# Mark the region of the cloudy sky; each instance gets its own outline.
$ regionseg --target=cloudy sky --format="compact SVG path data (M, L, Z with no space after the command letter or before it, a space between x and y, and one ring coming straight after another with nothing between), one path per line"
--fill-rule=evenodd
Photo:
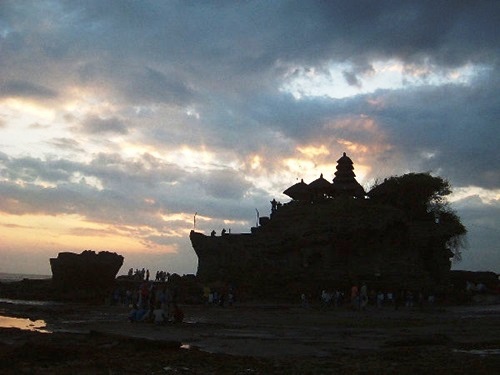
M353 159L358 180L367 190L378 180L410 172L428 172L449 179L455 193L449 199L469 231L468 247L456 269L500 271L500 141L500 51L498 45L500 1L122 1L45 1L1 0L0 5L0 272L50 274L49 258L61 251L110 250L126 256L121 274L130 267L184 273L196 272L197 260L188 238L196 214L196 229L205 233L230 227L233 232L247 232L256 222L256 208L262 216L270 214L270 200L289 201L281 192L303 178L308 184L322 174L332 181L337 159L345 152Z

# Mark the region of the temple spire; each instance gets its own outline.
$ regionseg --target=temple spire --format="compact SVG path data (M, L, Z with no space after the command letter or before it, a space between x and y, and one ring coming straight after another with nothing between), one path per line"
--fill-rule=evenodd
M337 160L337 165L335 174L335 178L333 180L333 191L335 196L339 196L364 197L365 195L364 189L362 187L357 181L355 177L354 169L352 160L344 152L342 157Z

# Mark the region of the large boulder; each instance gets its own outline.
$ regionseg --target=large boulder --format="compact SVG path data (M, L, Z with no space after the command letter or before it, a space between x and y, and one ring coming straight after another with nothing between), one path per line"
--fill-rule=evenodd
M94 251L86 250L79 254L68 252L63 252L59 253L57 258L51 258L50 263L52 271L52 279L55 286L65 290L74 289L75 291L82 288L89 289L106 289L110 287L114 284L116 276L123 263L124 257L115 253L106 251L97 253Z

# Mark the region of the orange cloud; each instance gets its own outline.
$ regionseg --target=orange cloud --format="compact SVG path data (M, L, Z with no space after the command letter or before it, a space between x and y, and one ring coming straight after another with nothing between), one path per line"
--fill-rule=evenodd
M329 155L330 153L328 149L322 144L321 146L315 146L311 145L302 147L297 147L297 150L304 155L310 158L313 158L320 155Z
M0 235L2 242L0 252L7 248L12 249L33 249L34 252L51 250L55 254L61 251L71 251L78 252L88 249L99 251L107 250L119 253L124 252L140 252L146 249L145 245L140 236L132 235L139 229L135 227L131 230L95 223L90 223L75 215L50 216L46 215L0 215ZM158 245L150 244L147 249L155 249L169 252L176 251L169 245Z

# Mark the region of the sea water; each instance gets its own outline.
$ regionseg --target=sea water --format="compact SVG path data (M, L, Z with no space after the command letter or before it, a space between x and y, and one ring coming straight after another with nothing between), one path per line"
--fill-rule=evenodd
M29 319L13 317L2 315L0 315L0 328L15 328L25 330L35 331L43 333L47 333L51 332L45 329L46 325L45 321L41 320L37 320L33 321ZM4 283L20 281L24 279L38 280L49 279L52 277L47 275L28 274L10 273L0 272L0 282L4 282ZM36 306L49 304L52 302L40 301L18 300L4 298L0 298L0 303L24 305L31 305Z
M10 273L0 272L0 282L13 282L20 281L24 279L39 280L50 279L51 277L50 275L28 274L14 273Z

